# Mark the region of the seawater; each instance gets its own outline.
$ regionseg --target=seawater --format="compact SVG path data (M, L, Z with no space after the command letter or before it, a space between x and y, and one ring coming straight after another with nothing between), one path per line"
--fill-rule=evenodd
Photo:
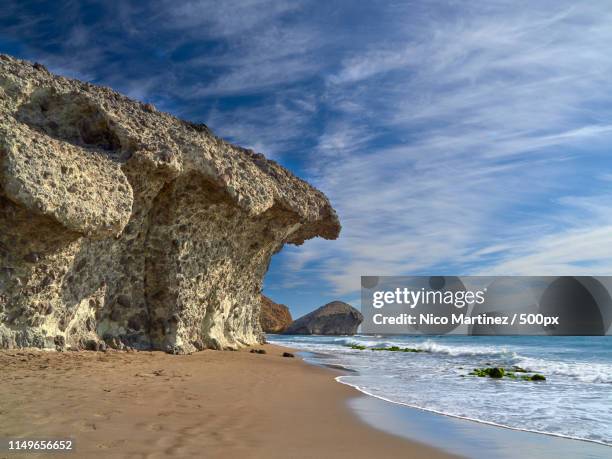
M337 365L354 371L337 378L340 382L350 385L367 394L399 404L461 418L522 430L595 442L612 446L612 337L459 336L396 336L390 337L359 335L347 337L268 335L269 342L315 353L308 358L316 363ZM487 366L510 367L515 365L545 375L548 381L536 382L505 379L498 380L467 376L474 368ZM417 348L426 352L412 353L350 349L352 344L370 347L386 347L395 346Z

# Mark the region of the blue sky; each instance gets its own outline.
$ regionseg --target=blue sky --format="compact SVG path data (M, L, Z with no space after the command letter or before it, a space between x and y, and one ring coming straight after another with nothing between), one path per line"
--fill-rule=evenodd
M360 275L465 274L612 275L612 10L609 1L394 1L162 1L141 2L114 1L4 2L0 14L0 51L43 63L57 73L105 85L179 116L208 124L218 135L266 154L323 190L340 214L344 231L338 241L313 240L300 247L288 246L274 257L264 291L275 300L289 304L295 317L336 297L357 304Z

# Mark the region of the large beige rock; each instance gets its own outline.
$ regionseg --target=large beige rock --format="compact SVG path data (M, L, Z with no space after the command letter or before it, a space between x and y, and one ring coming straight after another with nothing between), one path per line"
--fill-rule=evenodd
M284 332L286 334L309 335L353 335L357 332L359 325L363 322L364 318L360 311L356 309L349 304L341 301L336 300L326 304L294 321Z
M271 257L285 243L300 244L312 237L336 238L340 228L337 216L324 195L274 162L215 137L205 126L186 122L129 99L109 89L52 75L41 67L0 54L0 348L24 347L57 348L103 348L105 344L183 353L206 348L234 348L262 341L259 317L261 283Z

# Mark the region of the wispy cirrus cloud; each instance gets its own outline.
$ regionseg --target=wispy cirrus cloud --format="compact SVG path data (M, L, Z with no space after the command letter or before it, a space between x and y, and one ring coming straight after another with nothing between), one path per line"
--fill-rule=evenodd
M352 294L359 286L359 276L365 274L496 272L508 274L587 271L612 272L612 253L601 249L609 223L591 215L582 220L562 220L578 211L564 196L582 192L589 201L604 191L604 185L590 179L591 171L612 165L605 151L612 137L612 97L606 76L612 69L612 57L606 50L612 41L611 14L602 2L583 8L557 2L522 8L513 2L495 2L494 7L445 5L449 8L406 20L404 40L390 44L384 39L344 59L339 70L327 77L327 99L338 111L321 138L323 163L312 168L320 186L331 196L345 223L344 233L333 250L325 243L310 248L301 261L299 251L290 260L300 269L308 266L332 281L337 294ZM332 143L338 152L329 156L327 138L355 140Z
M27 2L10 2L0 13L0 46L3 37L20 43L23 57L40 60L56 71L106 84L181 116L208 123L220 135L268 154L313 182L329 195L342 220L344 230L339 241L311 241L301 247L289 247L275 257L266 285L292 287L275 290L279 300L309 308L335 295L354 298L361 274L447 273L451 274L492 273L509 274L612 273L612 254L606 249L610 227L612 117L612 27L612 14L608 2L528 1L498 0L479 4L441 0L404 2L334 2L255 0L232 2L158 0L152 3L110 2L83 5L66 1L60 18L56 8L41 9Z

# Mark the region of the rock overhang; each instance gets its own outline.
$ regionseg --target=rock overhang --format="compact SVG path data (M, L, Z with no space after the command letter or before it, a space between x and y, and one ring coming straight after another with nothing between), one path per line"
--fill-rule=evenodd
M249 311L239 312L238 301L247 302L256 314L260 298L255 298L270 258L285 243L300 244L313 237L335 239L341 230L338 218L325 195L263 155L231 144L215 136L206 126L187 122L121 95L111 89L53 75L43 67L0 54L0 226L6 228L1 242L4 278L0 277L0 334L7 344L32 343L37 332L36 343L67 342L103 339L105 333L115 341L124 339L138 347L175 347L181 352L195 348L236 346L253 343L259 333L255 319L235 318ZM219 272L248 285L249 292L234 291L229 283L217 290L207 284L222 283ZM208 254L197 262L187 260L190 250ZM119 274L131 277L132 286L122 285ZM121 306L119 298L129 298L130 307ZM154 328L164 337L150 337ZM130 275L122 270L127 266L134 270ZM172 279L163 281L164 269ZM40 308L57 312L42 314ZM197 326L210 332L198 333ZM207 310L199 317L198 308Z
M318 190L263 155L231 144L216 136L205 126L181 120L169 114L158 111L151 105L132 100L108 88L53 75L40 65L18 60L6 55L0 55L1 80L4 96L0 107L3 113L1 136L6 165L2 168L3 180L14 186L16 199L22 194L28 195L36 178L30 177L29 183L13 184L15 162L34 161L59 148L73 150L65 153L77 155L84 152L96 155L96 160L107 165L99 164L99 175L108 174L111 181L124 181L115 168L137 156L173 173L177 176L194 170L226 190L229 196L252 215L258 215L273 207L277 206L295 214L304 225L301 236L295 242L318 236L328 239L336 239L340 230L339 221L327 198ZM75 118L71 125L77 125L73 132L63 132L56 127L61 116ZM30 195L22 199L27 205L45 204L43 197L37 201ZM114 229L123 219L117 214L117 222L103 222ZM124 192L123 207L130 201L129 189ZM62 159L45 157L44 161L52 165ZM20 144L18 139L29 139L30 144ZM108 202L114 202L122 196L111 196ZM37 164L31 164L31 169L36 169ZM46 197L50 203L54 197Z

